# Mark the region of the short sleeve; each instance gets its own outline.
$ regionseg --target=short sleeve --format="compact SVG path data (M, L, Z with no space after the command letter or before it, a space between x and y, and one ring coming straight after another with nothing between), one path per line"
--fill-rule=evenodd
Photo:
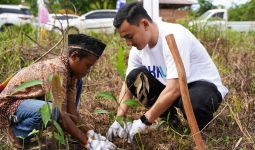
M174 36L180 56L181 56L182 62L183 62L187 78L190 74L190 52L192 44L192 42L188 37L189 34L183 34L186 32L182 32L182 34L174 34ZM177 70L173 57L169 48L166 40L164 36L163 44L164 56L164 57L167 70L167 79L169 79L178 78L178 74Z
M142 66L142 60L139 54L139 52L135 47L131 47L133 48L130 50L128 61L128 66L126 72L126 76L134 69Z

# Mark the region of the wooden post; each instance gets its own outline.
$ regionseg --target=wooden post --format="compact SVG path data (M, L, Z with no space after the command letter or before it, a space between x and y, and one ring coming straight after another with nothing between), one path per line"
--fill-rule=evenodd
M178 50L173 34L170 34L165 37L169 48L174 60L177 70L178 74L178 78L180 87L181 95L184 108L187 118L189 125L191 130L192 136L195 142L195 144L198 150L203 150L205 149L205 145L199 130L194 113L192 107L191 103L188 89L187 85L187 81L186 76L185 69Z

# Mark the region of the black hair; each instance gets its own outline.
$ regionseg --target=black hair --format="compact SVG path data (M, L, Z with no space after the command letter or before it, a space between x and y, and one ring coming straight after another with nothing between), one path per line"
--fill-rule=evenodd
M78 48L73 48L69 47L68 50L68 56L70 57L71 56L73 52L77 52L78 54L78 56L80 59L88 57L92 55L96 56L98 59L99 57L93 54L89 51L84 49Z
M140 2L135 2L128 4L119 10L116 15L114 19L113 25L118 29L125 20L132 25L134 25L138 26L141 19L146 19L150 21L148 22L152 22L152 20L150 16L149 16L147 12L143 7L142 3Z

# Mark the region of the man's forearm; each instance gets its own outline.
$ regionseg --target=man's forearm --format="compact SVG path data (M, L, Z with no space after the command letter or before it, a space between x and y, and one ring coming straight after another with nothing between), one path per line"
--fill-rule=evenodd
M163 90L154 104L145 114L146 118L152 123L162 114L169 108L172 106L175 101L180 95L180 91L179 87L178 80L176 82L176 79L171 80L173 81L168 81L171 86L165 86L167 87Z
M119 108L118 106L117 116L125 116L127 114L128 110L128 106L125 104L120 104Z

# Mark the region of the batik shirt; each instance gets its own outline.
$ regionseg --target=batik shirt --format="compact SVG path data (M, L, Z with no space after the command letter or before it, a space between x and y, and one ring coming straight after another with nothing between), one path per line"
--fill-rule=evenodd
M18 106L23 100L28 99L36 99L39 97L44 97L50 89L50 84L49 77L52 75L59 75L63 79L62 86L62 92L63 98L62 107L62 111L66 111L72 113L74 106L74 102L76 93L76 85L77 79L73 77L68 64L68 59L64 57L60 57L48 60L40 62L33 64L28 67L22 69L10 80L8 84L5 88L0 94L0 128L6 127L10 125L8 119L10 115L14 115ZM30 87L18 92L15 92L16 87L26 82L33 80L40 80L44 83L42 84Z

